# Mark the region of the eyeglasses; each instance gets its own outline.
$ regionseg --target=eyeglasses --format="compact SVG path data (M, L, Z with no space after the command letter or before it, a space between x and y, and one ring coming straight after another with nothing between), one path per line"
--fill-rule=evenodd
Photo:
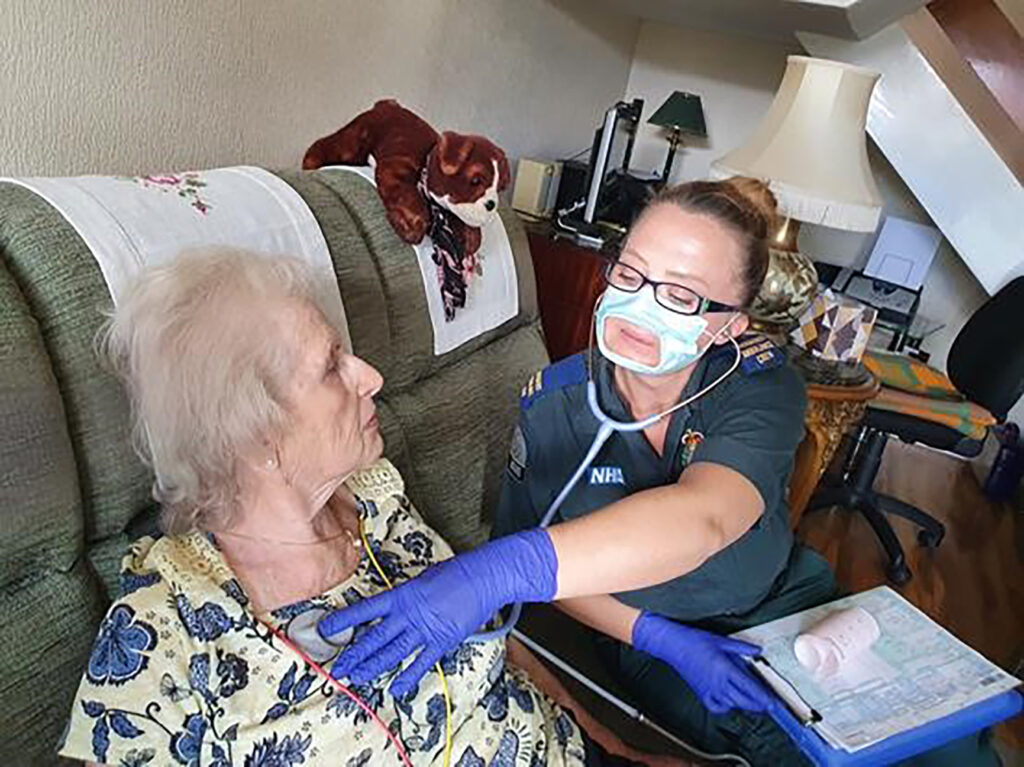
M605 280L612 286L620 290L631 293L638 293L647 283L653 287L655 299L659 305L673 312L685 315L697 315L709 312L742 311L740 308L705 298L688 288L678 284L651 280L638 270L620 261L612 261L605 269Z

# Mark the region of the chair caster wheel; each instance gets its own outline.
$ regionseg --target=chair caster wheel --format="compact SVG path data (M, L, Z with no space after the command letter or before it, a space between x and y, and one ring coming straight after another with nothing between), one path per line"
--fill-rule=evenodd
M917 537L919 545L931 549L936 549L941 543L944 537L944 531L935 532L928 530L920 530Z
M911 579L912 575L905 563L901 562L897 564L890 564L887 570L887 576L890 581L897 586L901 586L905 584Z

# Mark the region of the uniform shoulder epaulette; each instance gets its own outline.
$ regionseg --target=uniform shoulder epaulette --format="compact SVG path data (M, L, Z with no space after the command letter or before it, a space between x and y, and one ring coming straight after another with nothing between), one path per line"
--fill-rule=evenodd
M746 333L737 340L741 357L740 368L745 375L755 375L778 367L784 364L786 360L786 353L766 336L759 333Z
M585 354L581 352L554 363L532 375L522 389L520 403L522 409L528 408L540 397L568 386L584 383L587 379L587 371Z

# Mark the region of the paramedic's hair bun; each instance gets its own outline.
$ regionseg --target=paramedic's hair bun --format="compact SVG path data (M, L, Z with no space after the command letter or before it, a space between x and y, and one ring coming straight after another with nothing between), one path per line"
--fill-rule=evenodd
M763 181L750 177L736 176L721 182L734 191L738 202L743 205L751 216L758 220L757 236L767 237L775 230L778 219L778 205L776 197Z

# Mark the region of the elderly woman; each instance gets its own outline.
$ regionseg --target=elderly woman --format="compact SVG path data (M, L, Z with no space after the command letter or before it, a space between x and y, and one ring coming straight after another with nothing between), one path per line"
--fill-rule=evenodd
M299 262L233 253L190 255L144 273L115 311L104 344L129 388L136 446L156 473L155 492L163 507L164 538L137 540L123 563L122 594L104 618L77 695L60 754L94 763L216 765L520 764L543 765L621 763L592 738L625 755L625 747L592 721L537 664L533 674L577 716L544 695L523 669L507 665L504 641L467 644L445 658L402 700L384 692L396 672L347 688L324 672L353 634L323 639L316 629L319 618L410 578L452 551L422 520L404 495L402 478L385 458L373 400L383 381L375 369L344 351L317 305L316 292ZM518 647L523 666L537 663Z

